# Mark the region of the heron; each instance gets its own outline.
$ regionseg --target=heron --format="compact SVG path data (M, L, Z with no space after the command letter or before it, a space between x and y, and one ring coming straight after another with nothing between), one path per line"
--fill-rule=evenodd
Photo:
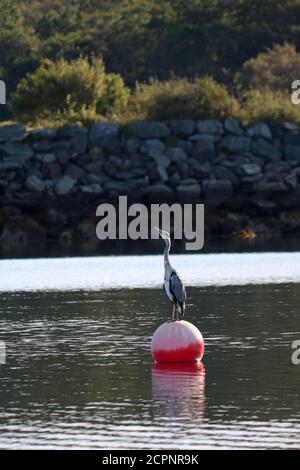
M171 240L170 236L168 232L155 227L155 229L159 231L159 233L165 242L164 257L164 267L165 267L163 288L168 297L173 304L173 309L172 314L171 321L179 320L179 314L183 317L185 312L186 298L186 292L185 287L180 277L176 271L170 263L169 258L169 254L171 246Z

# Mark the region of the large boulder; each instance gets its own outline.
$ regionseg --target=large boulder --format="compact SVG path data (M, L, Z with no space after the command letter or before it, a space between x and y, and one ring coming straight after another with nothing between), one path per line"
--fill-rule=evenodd
M243 164L234 168L234 170L238 175L243 177L246 176L253 176L261 173L261 168L258 164L254 163L250 163L246 164Z
M154 184L156 185L152 185L145 189L145 201L149 203L158 203L169 202L173 201L174 197L174 194L171 188L170 189L167 185L161 184Z
M33 157L34 153L32 149L29 145L21 143L9 142L0 147L4 155L4 159L6 157L12 157L16 159L22 160L23 162L27 161Z
M199 120L197 124L198 131L201 133L216 134L222 134L223 132L223 124L219 121L214 119L210 119L208 120Z
M183 147L171 147L167 150L166 154L170 159L171 161L176 162L181 161L185 161L187 158L187 154Z
M28 132L24 126L20 124L13 124L9 125L6 125L0 126L0 142L20 142L24 140L27 136Z
M92 125L89 130L89 144L90 148L94 146L98 146L108 153L113 154L118 154L120 151L119 126L115 124L108 122L100 122Z
M174 134L179 137L186 137L191 135L195 132L196 128L196 122L190 119L183 119L179 120L173 120L170 122L170 126Z
M176 188L177 200L178 198L179 202L186 203L194 203L198 201L201 195L201 187L199 183L195 182L196 183L183 183L179 184Z
M243 136L244 134L244 132L243 128L242 128L239 120L231 117L227 117L224 122L224 127L226 131L234 135L239 136Z
M284 148L284 156L286 160L291 161L295 161L299 162L300 160L300 148L299 146L285 145Z
M281 151L276 147L262 138L258 138L252 142L252 152L255 154L268 159L277 161L281 159Z
M221 144L222 142L222 147L228 151L233 153L242 152L249 152L251 149L251 145L252 143L250 138L248 137L239 136L231 135L227 135L222 139Z
M55 190L57 195L65 195L69 194L72 190L76 182L76 180L68 175L64 175L61 179L58 180L55 186Z
M267 140L272 140L272 133L270 128L267 124L260 122L248 127L246 134L250 137L259 137L263 138Z
M296 132L287 132L285 135L285 136L284 140L287 145L296 146L300 145L300 132L298 131Z
M160 157L165 151L165 146L163 142L162 142L158 139L146 139L140 149L142 153L148 154L150 156L154 158L156 157Z
M169 127L164 123L156 121L136 121L131 125L130 129L130 133L135 135L137 137L143 139L151 139L155 138L159 139L163 139L169 136L171 131Z
M209 162L213 160L215 156L215 145L213 141L209 140L205 139L207 140L200 140L194 145L193 156L195 158L202 162Z
M45 189L45 184L43 180L36 175L34 174L32 174L27 177L25 181L25 185L28 190L31 191L40 193L41 192Z

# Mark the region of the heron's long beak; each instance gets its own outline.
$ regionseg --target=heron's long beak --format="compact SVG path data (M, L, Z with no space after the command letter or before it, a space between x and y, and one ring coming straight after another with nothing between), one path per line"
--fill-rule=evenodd
M154 229L158 231L161 236L163 236L163 234L161 230L162 229L157 228L159 227L154 227Z

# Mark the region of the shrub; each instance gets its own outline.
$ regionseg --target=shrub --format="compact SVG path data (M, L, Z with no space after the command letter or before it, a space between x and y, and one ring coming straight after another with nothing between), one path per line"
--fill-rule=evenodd
M237 100L231 96L225 86L220 84L210 77L197 78L199 79L190 80L182 78L174 78L167 81L152 81L148 84L137 84L135 92L132 96L129 103L129 116L126 118L139 119L154 119L164 121L177 118L217 118L222 119L228 115L233 116L237 114L239 110L239 106Z
M59 119L70 116L70 120L82 120L84 115L109 117L112 113L117 112L126 105L129 97L129 91L125 86L123 79L118 75L106 73L103 61L99 58L94 58L91 62L82 57L71 62L61 59L56 62L44 58L36 71L29 75L20 82L12 99L13 110L18 118L32 122L42 119Z
M254 89L247 92L243 95L241 107L239 115L242 120L246 123L250 123L258 121L270 121L279 122L288 121L298 123L300 124L300 106L292 105L290 93L279 91L274 91L267 89L262 90Z
M285 43L282 45L275 45L270 49L267 52L261 53L255 58L249 60L244 63L241 71L236 75L235 82L239 88L250 88L261 89L268 88L273 91L290 91L292 82L300 76L300 55L292 44Z

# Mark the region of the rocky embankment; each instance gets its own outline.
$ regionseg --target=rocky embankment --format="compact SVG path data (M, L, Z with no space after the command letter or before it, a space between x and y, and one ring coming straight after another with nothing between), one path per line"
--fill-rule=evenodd
M71 244L75 240L98 242L95 236L96 208L103 201L116 203L119 195L128 195L130 202L142 202L148 204L152 202L204 202L206 206L206 231L208 235L229 236L239 234L283 234L300 233L300 128L290 123L279 125L261 123L246 127L233 118L228 118L223 122L212 120L175 120L168 123L152 122L137 122L123 129L112 123L95 123L88 129L69 125L56 129L40 129L29 131L20 124L0 126L0 244L2 250L18 248L33 243L46 243L49 239Z

